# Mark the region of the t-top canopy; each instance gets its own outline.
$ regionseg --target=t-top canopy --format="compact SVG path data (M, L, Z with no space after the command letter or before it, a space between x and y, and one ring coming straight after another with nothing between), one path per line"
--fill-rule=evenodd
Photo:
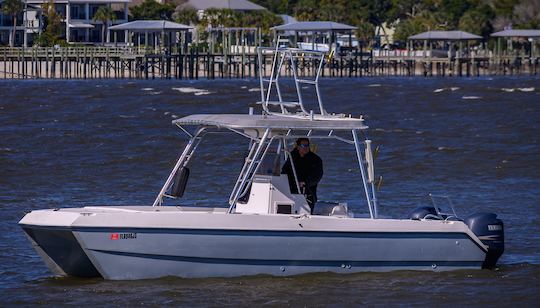
M317 119L311 120L308 118L300 118L285 116L237 114L197 114L188 116L172 121L173 124L180 125L200 125L213 126L221 128L238 129L263 129L267 128L285 130L291 129L296 130L360 130L369 128L363 123L363 119L359 118L335 118L325 117L325 119Z
M162 20L138 20L129 22L109 27L110 30L129 30L135 32L141 32L150 31L148 32L157 31L186 31L193 28L193 27L186 25L168 21Z
M357 29L356 27L344 24L334 22L326 21L306 21L304 22L295 22L273 27L271 29L278 31L330 31L349 30L353 30Z
M534 29L523 29L521 30L517 29L515 30L506 30L494 33L491 34L492 37L528 37L526 38L533 37L540 37L540 30Z
M409 37L410 40L467 40L475 40L482 39L482 37L474 34L462 31L429 31L421 33Z

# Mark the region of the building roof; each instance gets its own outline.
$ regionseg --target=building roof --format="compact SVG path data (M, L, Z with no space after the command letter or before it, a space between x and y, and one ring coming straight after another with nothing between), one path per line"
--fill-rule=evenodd
M283 14L279 15L278 16L283 20L284 24L294 23L298 22L297 19L292 16Z
M69 25L70 28L74 28L89 29L95 28L95 26L91 24L80 21L70 21L68 25Z
M98 4L111 3L109 4L116 3L129 3L133 0L54 0L55 4L65 4L69 2L70 3L94 3ZM26 2L29 4L42 4L47 3L50 1L48 0L27 0Z
M180 6L184 7L189 6L194 8L198 10L206 10L211 8L224 9L238 10L242 11L255 10L266 10L266 8L246 0L190 0Z
M463 31L429 31L421 33L409 37L408 39L413 40L473 40L482 39L482 37L474 34Z
M311 120L308 118L299 118L269 115L265 116L261 115L237 114L195 114L178 119L173 121L173 124L180 125L197 125L214 126L219 128L236 129L263 129L268 128L282 130L294 129L317 130L345 130L349 131L352 129L368 129L364 123L363 119L355 118L339 118L320 120Z
M295 22L273 27L271 29L278 31L328 31L349 30L353 30L357 29L356 27L344 24L328 21L306 21L302 22Z
M193 27L186 25L164 20L138 20L129 22L109 27L110 30L129 30L134 32L157 31L173 30L178 31L185 31L193 28Z
M540 30L534 29L527 29L519 30L521 29L517 29L515 30L506 30L494 33L491 34L492 37L540 37Z

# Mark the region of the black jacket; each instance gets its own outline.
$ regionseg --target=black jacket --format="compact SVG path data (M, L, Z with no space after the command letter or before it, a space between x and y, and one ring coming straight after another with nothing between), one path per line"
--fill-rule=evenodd
M291 152L291 154L294 164L298 182L306 182L306 194L313 196L313 202L316 202L317 198L316 195L317 185L322 178L323 174L323 166L321 158L316 154L310 151L303 157L301 157L297 149L296 149ZM288 158L282 169L281 173L289 175L288 176L290 188L292 193L298 193L291 164Z

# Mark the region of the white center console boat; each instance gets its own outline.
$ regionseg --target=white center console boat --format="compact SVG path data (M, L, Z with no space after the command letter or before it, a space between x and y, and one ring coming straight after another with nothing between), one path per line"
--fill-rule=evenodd
M318 85L319 75L325 59L325 53L292 49L260 49L259 52L273 53L270 78L260 78L262 114L199 114L187 116L173 121L190 139L152 206L111 206L36 210L27 214L19 223L37 251L54 274L62 276L101 277L108 279L143 279L167 276L194 277L218 277L262 274L279 275L293 275L311 272L349 273L367 271L416 270L439 271L457 269L494 267L504 248L503 223L492 213L478 213L461 220L454 214L444 214L438 206L417 208L408 219L379 218L374 177L374 169L370 139L361 138L368 128L361 117L328 113L323 106ZM301 191L297 178L290 184L287 176L280 174L278 165L291 155L290 143L301 136L347 144L356 158L361 178L357 179L369 213L368 217L355 217L345 203L335 203L312 215L305 195L291 192L291 184ZM236 182L231 184L232 192L222 207L182 207L182 198L189 176L190 162L203 138L217 131L226 131L245 137L250 148ZM291 102L284 101L280 86L280 76L285 71L292 72L298 99ZM318 111L306 110L301 91L307 86L315 87ZM296 74L299 61L312 63L313 78L301 78ZM169 198L175 206L164 205Z

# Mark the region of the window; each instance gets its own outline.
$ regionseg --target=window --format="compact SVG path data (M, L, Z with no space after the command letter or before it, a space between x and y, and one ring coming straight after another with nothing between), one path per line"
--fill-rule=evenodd
M81 4L71 4L70 7L70 18L73 19L86 19L85 5Z

